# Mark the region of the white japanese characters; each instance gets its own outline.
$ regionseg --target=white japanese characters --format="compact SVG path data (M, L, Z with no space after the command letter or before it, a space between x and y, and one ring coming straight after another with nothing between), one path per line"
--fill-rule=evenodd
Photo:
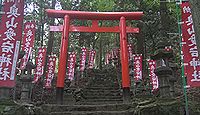
M183 48L183 58L185 65L185 74L187 77L187 79L188 85L193 86L200 86L200 61L198 57L199 56L196 43L195 34L192 17L191 10L188 2L183 2L185 3L181 4L182 12L182 19L183 23L182 25L183 43L184 41Z
M158 77L154 72L156 68L156 61L152 60L148 60L149 69L149 73L150 79L152 86L152 91L157 90L159 87Z
M96 52L95 50L91 50L89 53L89 67L90 69L94 67L94 60Z
M73 80L74 78L74 73L76 60L76 56L75 52L69 52L68 66L67 69L68 67L68 74L67 72L68 78L69 80Z
M132 45L130 43L128 46L128 50L129 60L132 60L133 51L132 50Z
M8 1L4 1L4 5L3 7L5 12L6 13L2 15L2 19L1 26L2 31L0 31L0 46L1 44L0 51L0 86L4 86L13 87L15 84L14 79L15 81L15 76L16 66L19 49L20 40L22 35L21 25L22 25L23 18L22 11L23 7L23 3L22 1L12 0L6 0Z
M82 49L81 47L81 51L82 51L80 58L81 56L80 63L80 71L84 71L85 67L86 59L87 53L87 49L83 47Z
M138 54L133 56L134 62L133 61L134 65L134 77L135 81L142 80L142 54Z
M34 79L33 83L36 83L40 78L43 74L45 62L46 52L46 48L44 47L40 47L38 50L38 56L36 58L36 67L35 72Z
M35 32L35 22L26 22L24 26L24 32L25 34L23 38L22 46L22 50L25 51L25 54L22 60L21 59L21 64L20 69L25 69L27 63L31 54L34 42Z
M48 67L47 70L46 79L45 88L51 88L51 84L53 79L55 75L56 60L56 56L55 55L51 55L47 57L49 57L48 63Z

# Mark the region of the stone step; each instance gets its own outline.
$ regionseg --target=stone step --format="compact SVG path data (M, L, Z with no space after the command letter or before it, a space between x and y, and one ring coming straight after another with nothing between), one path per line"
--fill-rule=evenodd
M92 81L95 82L118 82L118 80L116 79L111 79L107 78L109 79L103 78L93 78Z
M119 92L109 93L111 92L95 92L97 93L93 92L88 92L83 94L85 97L90 96L121 96L121 93Z
M104 82L99 83L101 82L95 83L97 82L91 82L90 86L94 86L92 85L99 86L105 86L103 87L112 86L118 86L118 83L114 83Z
M107 95L100 96L96 95L98 96L85 96L85 99L121 99L123 97L119 95L117 96L108 96L110 95L106 96Z
M119 85L117 84L89 84L88 87L119 87Z
M91 80L98 81L117 81L117 78L104 77L95 77Z
M47 105L43 105L42 107L45 112L57 112L72 111L119 111L126 110L130 109L132 105L130 104L112 104L96 105L63 105L49 104L45 104Z
M88 102L84 101L86 102L81 101L76 103L76 104L81 105L98 105L111 104L122 104L123 103L122 99L121 101L113 101L99 102Z
M89 91L90 95L92 93L98 94L99 93L106 93L104 94L113 93L117 93L121 91L119 90L108 90L101 89L97 90L83 90L83 93L88 93Z
M90 102L119 102L123 101L122 98L118 99L107 99L103 98L105 99L86 99L83 101Z
M120 88L118 87L100 87L94 86L92 87L93 86L85 88L85 90L100 90L98 89L103 90L116 90Z
M131 112L127 110L128 111L91 111L87 112L85 111L71 112L53 112L49 114L51 115L133 115L133 112Z

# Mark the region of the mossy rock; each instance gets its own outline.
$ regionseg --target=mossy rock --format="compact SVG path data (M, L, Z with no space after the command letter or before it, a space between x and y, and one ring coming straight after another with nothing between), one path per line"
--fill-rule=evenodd
M156 100L152 99L152 100L141 102L137 104L139 105L135 108L134 115L183 115L180 113L182 113L181 109L182 107L182 103L179 102L173 99L158 99Z

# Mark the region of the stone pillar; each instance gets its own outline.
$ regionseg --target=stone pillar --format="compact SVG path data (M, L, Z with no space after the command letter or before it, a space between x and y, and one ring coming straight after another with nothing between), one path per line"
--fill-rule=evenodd
M170 47L170 43L166 42L159 42L157 45L156 50L154 54L151 58L156 61L156 66L155 73L158 77L159 85L159 89L160 97L165 97L163 98L167 97L168 98L172 96L170 92L172 89L173 91L173 87L169 87L174 85L172 83L170 86L170 81L173 76L173 72L171 68L169 66L169 59L173 58L173 51Z
M169 80L172 75L172 71L171 68L165 66L161 66L161 67L155 69L155 73L158 77L159 85L159 89L160 97L170 97L170 84Z
M25 102L29 103L31 101L30 96L30 91L32 83L32 79L30 75L22 75L20 79L21 83L22 83L21 96L20 100L23 102Z
M10 95L10 88L6 87L0 87L0 100L9 99Z
M174 84L177 80L176 72L178 68L176 64L171 62L170 61L169 66L172 70L172 75L169 80L170 84L170 93L171 97L174 97L175 93L175 89Z
M32 89L31 88L33 79L32 76L32 69L35 69L36 68L36 64L35 66L32 62L27 62L27 64L25 70L26 72L27 70L27 75L23 74L20 76L20 80L22 85L21 94L20 100L23 102L26 102L27 103L31 102L31 98L30 94Z

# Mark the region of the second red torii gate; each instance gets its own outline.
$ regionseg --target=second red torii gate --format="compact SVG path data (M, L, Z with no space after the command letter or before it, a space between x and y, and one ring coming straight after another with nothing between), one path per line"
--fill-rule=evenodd
M48 16L50 17L57 18L64 18L64 22L63 26L52 26L50 27L50 31L62 31L62 39L61 44L59 61L58 74L56 87L57 87L56 91L56 95L57 103L61 104L63 100L64 82L66 74L66 63L67 59L68 43L69 32L115 32L120 33L120 49L121 53L120 53L122 69L122 78L123 98L125 102L129 102L130 92L130 82L128 64L128 60L127 39L127 33L139 33L139 28L136 28L126 27L126 20L139 20L143 16L143 12L93 12L75 11L57 10L47 9L46 11ZM98 20L120 20L120 26L110 27L99 27L98 24ZM73 19L88 20L92 20L92 26L90 27L80 26L76 26L70 25L70 20L75 20Z

